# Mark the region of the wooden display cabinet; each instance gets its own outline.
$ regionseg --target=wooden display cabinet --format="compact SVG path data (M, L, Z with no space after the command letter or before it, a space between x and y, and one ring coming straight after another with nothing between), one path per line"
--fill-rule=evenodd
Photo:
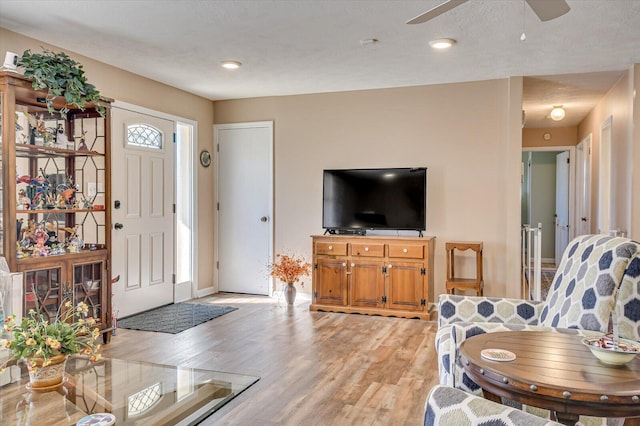
M24 273L23 315L30 309L38 309L52 319L63 309L64 301L85 302L98 322L105 342L109 341L112 332L110 263L111 251L110 182L110 125L109 108L103 118L91 104L83 110L72 107L66 117L48 111L45 102L48 93L32 89L32 80L13 72L0 72L0 111L2 118L0 148L0 255L6 258L11 271ZM56 111L65 104L64 98L59 97L54 100ZM102 105L109 106L106 99Z
M386 237L347 236L325 235L327 236L313 236L313 255L312 302L309 310L355 313L425 319L430 319L433 297L433 258L435 241L435 237L417 238Z

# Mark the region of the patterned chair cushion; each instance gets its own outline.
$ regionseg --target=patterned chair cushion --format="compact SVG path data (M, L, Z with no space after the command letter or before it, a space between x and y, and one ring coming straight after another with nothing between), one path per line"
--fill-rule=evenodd
M619 333L621 337L638 341L640 340L640 248L629 264L622 280L616 298L616 310L618 317Z
M512 426L554 426L560 424L524 412L518 409L496 403L448 386L436 385L429 393L425 407L424 426L433 426L440 425L444 426L463 425Z
M538 323L543 302L518 299L466 296L460 296L445 294L441 294L438 299L438 319L440 327L457 322L496 322L529 325L534 325Z
M637 249L636 244L625 238L596 235L588 235L575 238L568 246L564 253L540 316L540 325L564 328L575 328L607 332L609 323L610 313L614 307L617 287L621 281L633 254Z

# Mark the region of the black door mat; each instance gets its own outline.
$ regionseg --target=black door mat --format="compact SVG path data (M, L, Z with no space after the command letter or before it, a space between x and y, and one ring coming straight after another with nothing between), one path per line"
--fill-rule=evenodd
M217 306L211 305L181 302L157 308L117 320L117 327L120 328L169 333L174 334L181 332L195 326L238 309L230 306Z

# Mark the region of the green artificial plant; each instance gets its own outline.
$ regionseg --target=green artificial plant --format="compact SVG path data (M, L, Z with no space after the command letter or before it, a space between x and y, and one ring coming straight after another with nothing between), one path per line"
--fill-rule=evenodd
M94 103L96 109L104 118L106 110L104 106L100 104L100 94L93 84L88 83L84 73L83 66L71 58L63 52L56 53L44 48L42 53L32 53L29 49L24 52L17 65L24 68L24 75L33 78L33 88L37 90L48 89L48 95L45 102L50 113L56 112L52 101L58 96L64 96L67 105L58 112L65 118L69 110L68 105L75 105L83 111L87 103Z

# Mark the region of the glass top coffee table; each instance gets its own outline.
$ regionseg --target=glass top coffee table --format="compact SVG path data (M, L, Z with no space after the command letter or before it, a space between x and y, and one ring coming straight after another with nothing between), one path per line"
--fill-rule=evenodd
M116 425L192 425L202 420L258 381L258 377L191 368L177 367L141 362L112 359L104 359L94 363L80 357L72 357L67 362L64 386L48 392L31 392L27 390L28 376L24 362L12 367L3 374L4 382L9 377L14 382L0 386L0 424L5 425L27 424L74 425L89 414L110 413L116 417Z

